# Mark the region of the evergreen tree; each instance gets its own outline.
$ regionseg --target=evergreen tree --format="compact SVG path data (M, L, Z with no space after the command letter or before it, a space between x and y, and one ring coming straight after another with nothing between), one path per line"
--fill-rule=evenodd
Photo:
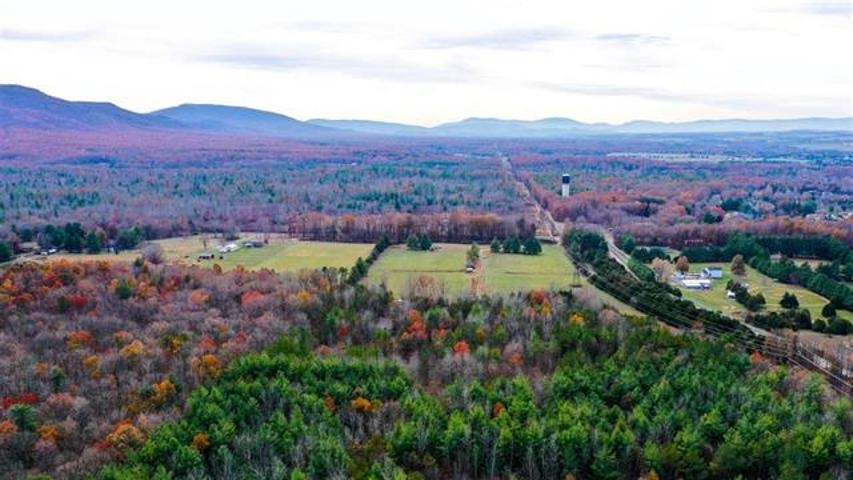
M420 250L426 251L430 250L431 246L432 246L432 242L429 236L425 234L424 234L420 236L419 243Z
M790 310L798 308L799 304L798 300L794 294L787 292L785 292L780 302L782 308Z
M636 247L636 241L632 235L625 235L619 238L619 248L624 251L630 255L634 251Z
M5 262L11 260L12 256L12 250L9 244L4 241L0 241L0 262Z
M416 234L411 234L408 238L406 242L407 248L410 250L419 250L420 248L420 243L419 238Z
M503 246L503 252L505 253L516 254L520 253L521 249L521 244L518 238L514 235L509 237L504 241Z
M524 253L530 255L537 255L541 254L542 250L541 243L535 237L531 236L525 241L524 248Z
M103 247L101 240L99 237L94 231L90 231L87 235L85 241L86 250L91 254L95 254L100 253Z
M82 252L84 244L84 231L79 223L67 223L64 228L64 247L68 252L78 253Z
M490 248L491 252L494 253L499 253L501 252L501 248L502 246L500 241L496 238L495 238L491 241Z

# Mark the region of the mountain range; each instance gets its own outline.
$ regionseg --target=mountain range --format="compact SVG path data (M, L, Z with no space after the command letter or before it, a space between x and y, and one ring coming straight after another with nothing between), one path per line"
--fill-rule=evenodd
M377 121L316 119L303 121L277 113L236 106L200 104L185 104L148 113L136 113L110 103L69 101L47 95L38 90L18 85L0 85L0 129L8 130L19 129L72 132L115 131L125 132L142 131L196 133L312 139L352 136L454 137L477 138L553 138L598 135L752 132L778 132L803 130L853 132L853 117L755 120L738 119L708 120L674 123L647 121L635 121L622 124L585 123L567 118L549 118L531 121L490 118L472 118L430 127Z

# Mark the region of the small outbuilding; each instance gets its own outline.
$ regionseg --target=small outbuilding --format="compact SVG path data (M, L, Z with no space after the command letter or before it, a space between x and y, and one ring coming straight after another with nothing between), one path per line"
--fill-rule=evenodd
M723 276L723 271L721 267L707 267L703 269L703 277L713 279L721 279Z

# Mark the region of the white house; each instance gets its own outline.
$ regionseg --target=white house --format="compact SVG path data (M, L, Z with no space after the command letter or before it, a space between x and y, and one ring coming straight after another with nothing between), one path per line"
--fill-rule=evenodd
M689 289L698 290L708 290L711 286L711 280L706 278L695 279L689 278L684 278L681 282L684 287Z

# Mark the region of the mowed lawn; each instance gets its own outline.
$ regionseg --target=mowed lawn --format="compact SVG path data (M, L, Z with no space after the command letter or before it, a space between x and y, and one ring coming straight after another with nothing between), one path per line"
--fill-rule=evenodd
M774 280L747 266L747 274L745 282L749 284L749 289L752 294L762 293L767 301L765 311L781 310L779 303L784 293L789 292L795 295L799 302L800 308L806 308L810 311L812 319L821 318L821 309L828 303L827 299L800 286L783 284ZM713 282L712 287L708 290L691 290L680 287L684 297L693 301L699 306L718 311L731 316L743 316L746 312L745 308L733 299L728 299L726 295L726 285L732 277L729 264L717 263L693 263L690 268L691 272L697 273L710 266L718 266L723 268L723 278ZM849 320L853 319L849 312L839 311L840 316Z

